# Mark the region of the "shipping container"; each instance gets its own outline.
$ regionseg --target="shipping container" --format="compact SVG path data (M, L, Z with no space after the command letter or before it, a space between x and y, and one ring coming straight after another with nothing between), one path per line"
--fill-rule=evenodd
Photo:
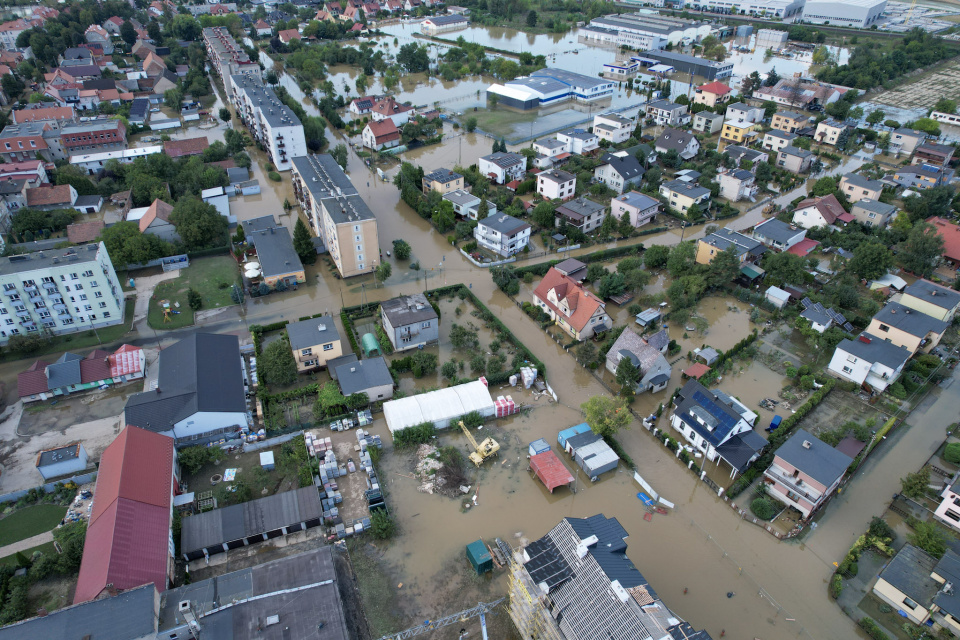
M558 432L558 442L562 448L566 448L566 442L570 437L590 431L589 425L585 423L580 424Z

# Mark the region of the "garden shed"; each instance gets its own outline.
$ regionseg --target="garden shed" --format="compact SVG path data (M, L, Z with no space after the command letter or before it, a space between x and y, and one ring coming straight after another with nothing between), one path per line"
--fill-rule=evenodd
M479 539L466 546L466 552L468 559L479 576L493 570L493 561L490 553L482 539Z
M590 426L586 423L582 423L575 426L563 430L558 433L558 442L562 448L566 448L567 440L577 435L591 431Z
M391 433L424 423L431 423L438 429L447 428L465 415L475 411L485 418L492 417L496 414L496 405L484 381L478 380L471 382L386 402L383 406L384 416Z
M553 451L548 449L548 450L531 457L530 462L531 469L532 469L552 494L555 488L560 486L573 484L574 477Z
M365 333L361 338L361 348L365 357L369 357L373 355L382 355L380 345L375 335L371 333Z

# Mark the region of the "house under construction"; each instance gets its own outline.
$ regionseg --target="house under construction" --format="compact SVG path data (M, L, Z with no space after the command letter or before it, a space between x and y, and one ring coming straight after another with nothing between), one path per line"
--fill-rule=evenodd
M542 538L510 554L510 614L523 640L712 640L706 631L697 631L670 611L626 555L626 531L616 519L599 514L588 518L565 518Z

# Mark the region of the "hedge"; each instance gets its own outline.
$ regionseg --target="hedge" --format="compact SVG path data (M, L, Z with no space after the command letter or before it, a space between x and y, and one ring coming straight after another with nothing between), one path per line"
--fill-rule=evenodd
M774 431L769 438L765 451L730 487L727 494L730 498L734 498L745 490L773 461L774 453L787 439L801 420L823 401L836 384L836 380L832 378L826 381L823 386L812 394L810 398L791 415L784 419L779 428Z
M341 310L341 320L348 337L353 352L359 356L360 352L359 346L356 340L353 322L345 308Z
M206 256L223 254L231 252L231 244L225 244L221 246L187 252L187 256L190 258L197 258Z
M587 264L594 262L600 262L619 257L625 256L640 255L644 250L643 244L632 245L601 250L577 257L576 259ZM545 275L549 269L563 261L558 259L532 265L521 267L514 269L514 273L519 277L521 277L528 272L541 277ZM665 226L649 230L647 233L657 233L666 230Z
M720 352L719 358L711 368L711 370L700 379L701 384L708 386L717 380L721 372L722 365L729 361L740 353L754 342L759 337L755 328L751 334L740 341L729 350L725 352Z
M257 324L249 326L249 330L252 336L255 354L259 358L262 354L262 338L264 333L282 330L289 324L289 321L281 321L264 325Z
M606 434L602 436L606 444L620 457L621 461L630 467L630 469L635 471L637 468L632 458L628 455L622 445L612 435Z
M889 636L869 617L865 617L858 621L858 625L874 640L890 640Z

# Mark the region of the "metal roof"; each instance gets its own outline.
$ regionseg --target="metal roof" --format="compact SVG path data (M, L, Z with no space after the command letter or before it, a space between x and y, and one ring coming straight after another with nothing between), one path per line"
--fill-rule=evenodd
M793 435L776 450L775 455L796 469L809 476L826 487L830 487L835 482L844 474L853 459L823 442L808 432L799 428Z
M287 334L290 340L290 344L293 349L301 349L341 340L333 316L326 315L321 317L291 323L286 326Z
M776 218L770 218L755 226L753 233L754 237L759 236L767 240L785 244L798 235L805 236L805 230L786 223Z
M416 293L408 296L402 296L381 302L381 311L394 329L409 325L415 324L429 320L438 319L437 313L424 294Z
M358 393L365 392L372 388L387 385L392 386L394 381L383 357L377 357L340 365L335 373L343 395L348 396Z
M289 230L282 225L253 233L246 232L246 239L255 246L264 277L283 276L304 271L303 265L293 245Z

